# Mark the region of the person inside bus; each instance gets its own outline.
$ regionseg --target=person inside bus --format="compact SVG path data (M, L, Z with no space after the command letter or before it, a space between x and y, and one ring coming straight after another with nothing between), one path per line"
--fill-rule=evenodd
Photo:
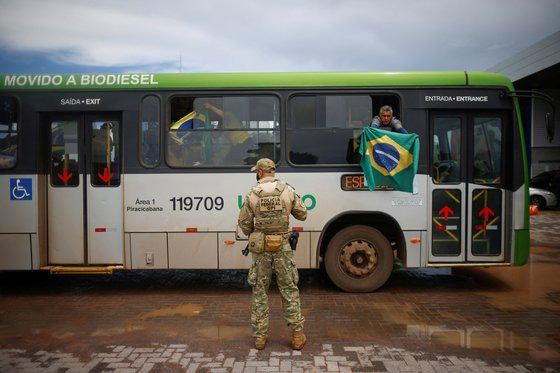
M380 108L379 112L379 116L375 116L371 122L370 127L377 128L393 132L397 132L407 134L408 132L402 125L402 124L398 119L393 116L393 111L392 107L388 105L385 105Z
M249 133L243 129L242 123L234 113L227 111L221 109L208 102L204 103L204 107L219 116L223 121L223 128L226 129L224 136L228 141L230 146L230 149L224 160L231 164L236 164L245 163L245 159L247 158L248 154L254 146L254 142Z

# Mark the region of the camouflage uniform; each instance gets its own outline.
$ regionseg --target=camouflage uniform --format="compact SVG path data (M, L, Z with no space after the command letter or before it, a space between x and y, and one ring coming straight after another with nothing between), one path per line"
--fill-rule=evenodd
M274 177L262 177L245 198L239 216L238 225L247 236L254 231L260 231L266 234L274 234L283 235L282 248L276 252L263 252L259 254L252 253L252 265L249 271L248 280L253 289L251 320L253 338L266 338L268 332L269 312L267 291L270 285L273 268L276 274L278 287L281 294L285 320L293 330L303 330L304 319L301 314L299 292L297 285L299 279L298 272L293 257L293 252L288 242L289 234L289 218L290 212L297 220L305 220L307 216L307 210L300 197L293 188ZM259 208L262 194L279 196L282 203L282 208L271 211Z

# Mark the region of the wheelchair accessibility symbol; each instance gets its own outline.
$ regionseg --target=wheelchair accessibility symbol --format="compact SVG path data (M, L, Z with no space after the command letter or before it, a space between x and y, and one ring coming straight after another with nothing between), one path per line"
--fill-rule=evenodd
M10 196L10 200L32 200L32 178L10 178L10 189L11 193Z

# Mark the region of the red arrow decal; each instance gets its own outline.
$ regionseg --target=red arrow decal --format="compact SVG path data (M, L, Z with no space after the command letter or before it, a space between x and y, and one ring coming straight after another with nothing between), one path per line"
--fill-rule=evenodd
M487 222L488 220L488 216L490 215L494 216L494 213L490 208L486 207L479 212L479 216L485 215L484 216L484 221Z
M58 178L62 180L65 183L67 183L70 178L71 178L73 174L71 173L68 174L68 170L67 167L64 167L63 170L63 174L58 173Z
M111 178L113 177L113 173L109 174L107 166L106 168L105 166L103 175L100 173L98 173L99 178L105 182L106 183L108 183Z
M445 206L437 213L440 215L444 214L444 220L448 221L448 216L449 214L454 215L454 211L447 206Z

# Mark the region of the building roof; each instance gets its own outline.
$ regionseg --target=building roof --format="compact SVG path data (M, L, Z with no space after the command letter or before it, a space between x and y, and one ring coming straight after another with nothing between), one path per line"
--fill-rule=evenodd
M518 89L520 85L531 85L526 88L558 88L560 77L560 31L558 31L494 66L490 67L487 71L495 72L503 74L509 77L515 84Z

